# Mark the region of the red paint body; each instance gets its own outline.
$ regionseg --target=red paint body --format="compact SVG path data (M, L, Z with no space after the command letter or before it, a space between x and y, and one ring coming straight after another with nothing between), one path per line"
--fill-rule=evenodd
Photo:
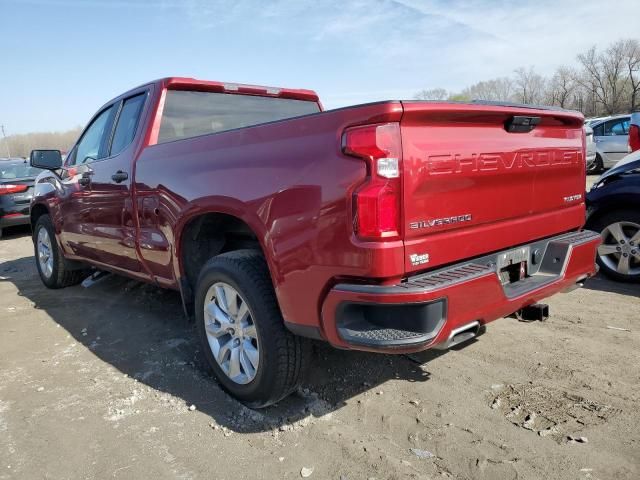
M393 101L357 106L177 141L157 144L166 88L225 92L224 84L186 79L163 79L126 93L149 92L134 141L120 155L87 165L93 171L90 189L78 185L76 170L63 180L50 173L40 176L32 211L44 207L51 213L64 256L176 290L185 274L181 255L182 235L187 224L202 214L218 211L245 221L258 238L270 269L280 307L286 322L318 328L324 338L341 347L357 349L338 338L332 314L341 299L362 299L362 295L331 291L339 283L394 285L413 274L566 232L579 230L584 223L584 146L580 113L506 106ZM353 228L353 194L368 176L366 161L342 153L342 134L349 126L399 122L402 142L400 238L387 241L366 241L359 239ZM450 297L448 320L437 340L468 319L494 320L566 287L595 272L594 257L595 241L575 250L561 280L519 298L506 299L495 274L435 293L410 297L377 295L375 302L392 303ZM543 121L530 133L508 133L503 122L515 115L536 115ZM473 215L470 222L412 229L410 223L465 214ZM318 102L317 95L307 90L278 90L277 96ZM266 95L263 87L241 87L229 94ZM409 259L411 254L429 253L429 263L413 266ZM117 185L110 178L118 170L129 172L129 180ZM563 200L574 195L581 195L575 202Z

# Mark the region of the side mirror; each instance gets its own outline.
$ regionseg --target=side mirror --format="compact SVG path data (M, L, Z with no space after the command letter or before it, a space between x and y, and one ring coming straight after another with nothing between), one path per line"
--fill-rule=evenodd
M33 150L30 155L30 162L31 166L42 169L51 170L55 170L61 168L63 163L61 153L59 150Z

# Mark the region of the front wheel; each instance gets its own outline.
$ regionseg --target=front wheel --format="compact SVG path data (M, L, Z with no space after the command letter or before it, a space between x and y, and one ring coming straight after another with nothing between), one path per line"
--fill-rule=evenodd
M594 221L590 228L601 233L602 243L598 249L597 260L604 274L615 280L627 282L640 282L640 213L630 210L618 210L606 214Z
M55 232L50 216L45 214L39 217L34 227L33 236L36 264L39 275L45 286L52 289L62 288L76 284L80 282L86 274L86 270L71 269L60 252L57 244L55 240Z
M200 274L196 290L195 308L198 335L204 350L206 359L222 386L231 394L250 407L261 408L275 403L296 389L303 376L309 355L309 346L305 339L295 336L285 328L266 263L260 252L253 250L239 250L214 257L206 263Z

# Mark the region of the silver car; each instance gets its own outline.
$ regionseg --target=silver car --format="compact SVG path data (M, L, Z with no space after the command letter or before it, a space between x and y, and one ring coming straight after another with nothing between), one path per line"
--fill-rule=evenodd
M597 151L596 158L588 172L591 173L596 173L606 168L611 168L628 153L628 139L630 123L630 114L610 117L591 122L589 126L593 129L595 142Z
M584 129L586 138L586 164L587 172L591 173L590 172L594 171L596 165L597 151L596 144L594 140L593 134L593 130L590 126L585 125Z

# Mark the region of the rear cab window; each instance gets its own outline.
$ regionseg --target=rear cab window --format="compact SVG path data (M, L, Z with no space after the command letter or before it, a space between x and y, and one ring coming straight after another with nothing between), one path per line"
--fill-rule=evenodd
M320 107L316 102L294 99L224 93L181 90L167 90L158 139L158 143L188 138L231 130L320 112Z

